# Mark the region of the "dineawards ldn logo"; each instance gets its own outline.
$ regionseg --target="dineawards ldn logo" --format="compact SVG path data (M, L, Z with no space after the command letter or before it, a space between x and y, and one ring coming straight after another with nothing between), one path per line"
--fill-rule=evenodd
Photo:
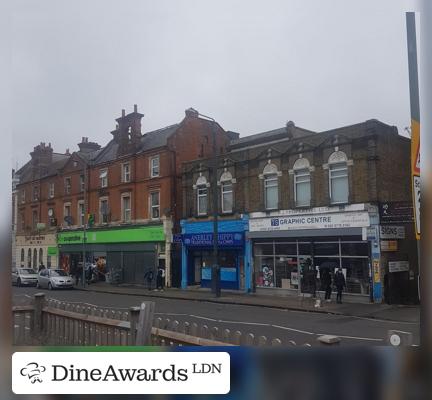
M46 371L45 367L35 362L29 362L25 367L21 369L20 374L23 376L27 376L28 378L31 382L33 384L37 382L42 383L42 381L41 374L42 374Z
M227 394L230 389L230 355L225 352L16 352L12 358L12 388L15 394Z

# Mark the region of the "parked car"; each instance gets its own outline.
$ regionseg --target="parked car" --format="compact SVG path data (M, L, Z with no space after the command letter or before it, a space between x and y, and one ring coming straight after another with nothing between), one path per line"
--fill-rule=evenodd
M60 288L73 288L73 278L69 275L62 269L44 269L39 272L37 283L37 288L47 288L50 290Z
M18 286L28 285L35 286L37 285L38 276L36 271L35 271L31 268L17 268L12 270L12 284L16 284Z

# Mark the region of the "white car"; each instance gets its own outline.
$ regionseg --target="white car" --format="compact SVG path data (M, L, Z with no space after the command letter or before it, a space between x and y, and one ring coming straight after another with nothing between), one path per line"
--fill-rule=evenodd
M18 286L31 285L33 286L37 285L38 276L36 271L35 271L31 268L18 268L12 270L12 284L16 284Z
M37 288L47 288L50 290L60 288L73 288L73 280L71 276L67 274L64 270L60 269L44 269L39 272L37 283Z

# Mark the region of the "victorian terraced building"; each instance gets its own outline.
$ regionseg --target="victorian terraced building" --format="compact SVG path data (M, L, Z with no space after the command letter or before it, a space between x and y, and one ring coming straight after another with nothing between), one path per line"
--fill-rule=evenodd
M315 274L320 289L319 275L325 267L332 272L340 266L346 276L348 299L355 301L381 301L385 295L392 302L414 302L417 298L417 283L418 269L411 201L410 180L410 139L399 135L396 128L375 120L323 132L314 132L297 127L291 121L285 127L231 141L227 153L219 157L217 175L219 215L219 260L222 287L276 295L301 295L312 290L311 275ZM212 221L212 160L201 160L185 163L183 173L183 211L181 248L182 254L182 286L210 286L211 276L213 232Z

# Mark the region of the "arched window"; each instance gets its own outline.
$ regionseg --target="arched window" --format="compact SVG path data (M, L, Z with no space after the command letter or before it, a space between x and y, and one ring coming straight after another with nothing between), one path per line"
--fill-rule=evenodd
M39 250L39 264L43 263L43 250L41 247Z
M25 252L23 248L21 250L21 254L20 263L22 267L24 266L25 258Z
M233 180L232 175L229 171L225 171L221 176L220 180L221 184L221 203L222 213L231 213L233 210Z
M264 196L265 208L269 210L278 208L278 172L277 167L273 164L267 164L263 170L264 184Z
M300 158L295 161L293 168L294 172L294 189L295 205L299 207L304 206L310 206L311 194L310 169L309 161L305 158Z
M38 268L37 260L38 254L36 247L33 251L33 268L36 269Z
M331 154L328 161L329 167L329 186L330 200L331 204L348 203L349 188L348 183L348 178L347 157L345 153L341 151L336 151Z
M32 260L32 252L30 248L28 249L27 260L27 267L30 268L31 268Z
M207 180L204 176L200 176L197 180L196 182L197 198L197 211L198 215L206 215L208 211L208 195Z

